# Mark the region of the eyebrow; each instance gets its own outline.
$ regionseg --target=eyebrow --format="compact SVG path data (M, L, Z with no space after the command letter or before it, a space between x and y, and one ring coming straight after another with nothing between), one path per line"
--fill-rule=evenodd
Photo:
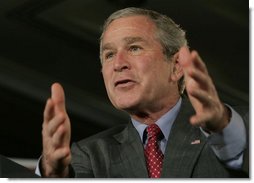
M127 37L123 38L123 39L125 43L130 44L137 42L147 42L141 37ZM113 49L113 44L111 43L105 43L107 44L103 45L102 50L102 52L106 50L110 50Z
M127 44L131 44L137 42L147 42L141 37L126 37L123 39Z

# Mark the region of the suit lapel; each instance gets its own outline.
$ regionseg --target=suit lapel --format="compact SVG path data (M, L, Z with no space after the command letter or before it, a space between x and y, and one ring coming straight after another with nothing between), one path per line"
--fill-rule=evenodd
M185 99L183 99L182 105L179 113L172 127L169 138L165 153L163 164L162 177L169 177L173 178L180 177L184 178L191 177L196 162L203 147L207 140L202 136L199 127L193 127L189 122L189 117L195 113L190 103Z
M115 135L115 139L120 143L118 145L112 146L111 153L112 151L111 159L112 157L111 167L112 165L112 170L116 176L125 177L135 178L136 177L148 177L148 175L146 167L144 153L142 143L140 138L136 130L132 124L133 123L129 123L125 129L121 132L120 133Z
M189 101L185 99L183 99L182 105L179 113L172 127L166 149L163 163L162 176L160 177L177 178L175 177L183 178L192 177L192 173L200 153L206 142L206 138L202 135L200 129L197 127L193 127L189 122L189 117L195 113ZM141 140L137 132L132 123L129 123L125 129L121 132L115 135L114 137L118 143L116 144L112 144L110 151L110 166L111 177L117 177L134 178L138 177L147 178L148 176L146 165L145 161L144 152Z

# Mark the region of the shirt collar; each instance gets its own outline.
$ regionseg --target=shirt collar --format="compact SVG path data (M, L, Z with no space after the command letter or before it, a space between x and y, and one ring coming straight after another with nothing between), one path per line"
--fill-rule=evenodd
M172 125L175 120L178 113L179 112L182 100L181 98L180 98L174 107L166 113L160 118L155 122L158 125L162 132L166 140L168 140L168 139ZM144 131L148 125L145 124L137 121L132 118L131 119L131 120L134 126L138 132L142 141L143 141L143 135Z

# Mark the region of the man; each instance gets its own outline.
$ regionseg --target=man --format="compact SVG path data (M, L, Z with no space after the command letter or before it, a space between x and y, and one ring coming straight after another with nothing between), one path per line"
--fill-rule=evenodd
M129 113L131 121L128 125L117 126L113 128L89 138L73 144L70 150L71 125L65 107L64 91L60 84L56 83L52 85L52 96L47 101L44 112L43 134L43 152L37 172L40 170L40 174L45 177L175 177L236 177L249 176L245 168L248 157L245 152L247 148L246 129L243 119L235 110L221 102L218 96L214 85L203 62L196 51L190 52L187 47L187 43L184 32L171 19L156 12L135 8L127 8L113 13L105 23L100 44L100 54L103 78L110 101L118 109ZM188 97L180 96L185 87ZM185 85L182 81L185 77Z

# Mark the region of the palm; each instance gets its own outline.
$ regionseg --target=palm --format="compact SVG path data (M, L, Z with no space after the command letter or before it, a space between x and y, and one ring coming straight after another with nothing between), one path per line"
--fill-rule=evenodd
M219 98L216 90L211 78L208 73L207 69L205 65L199 56L197 52L194 51L190 53L186 47L182 47L179 52L179 62L182 67L184 71L185 80L186 84L186 90L196 113L195 115L191 117L190 121L193 125L197 125L202 127L211 131L215 131L220 130L225 126L228 121L225 115L225 107L221 102Z

